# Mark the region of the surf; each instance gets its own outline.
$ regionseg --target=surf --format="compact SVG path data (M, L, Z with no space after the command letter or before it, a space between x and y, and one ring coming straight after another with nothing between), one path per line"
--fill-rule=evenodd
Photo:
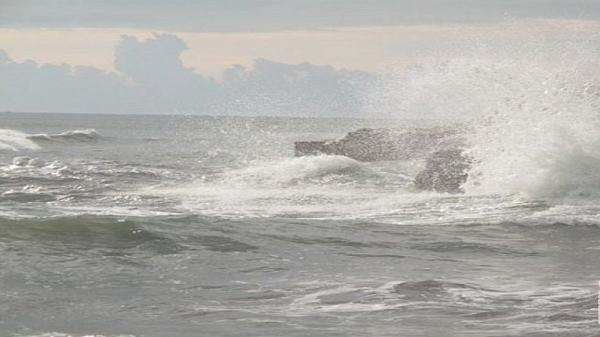
M16 151L23 150L36 150L40 148L36 143L29 138L31 135L20 131L8 129L0 129L0 150Z

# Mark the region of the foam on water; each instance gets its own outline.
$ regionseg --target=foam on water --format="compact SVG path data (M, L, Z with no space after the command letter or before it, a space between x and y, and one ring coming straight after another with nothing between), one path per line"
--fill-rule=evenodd
M293 157L273 160L253 161L243 168L226 170L217 176L203 178L186 186L167 187L161 186L143 190L142 193L172 197L180 200L184 209L205 214L212 214L248 216L267 216L293 214L311 217L329 215L352 217L371 212L389 211L387 205L409 198L422 199L423 195L416 195L409 192L411 180L403 175L395 175L378 172L367 164L342 156L323 156ZM387 189L381 186L382 182L394 180Z
M13 158L12 164L8 165L0 166L0 177L9 177L13 179L17 179L34 176L39 177L57 177L55 178L66 177L73 174L67 165L57 160L47 162L38 158L32 158L25 156L18 156Z

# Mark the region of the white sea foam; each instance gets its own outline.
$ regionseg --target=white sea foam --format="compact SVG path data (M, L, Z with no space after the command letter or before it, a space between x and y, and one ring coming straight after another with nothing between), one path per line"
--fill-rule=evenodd
M375 171L368 165L343 156L311 156L252 162L246 168L227 170L216 178L202 180L186 186L168 187L156 187L142 191L142 193L172 197L180 201L184 209L205 214L219 214L225 216L268 216L288 214L294 214L311 217L328 216L351 218L381 212L389 212L393 204L426 198L427 194L415 194L409 192L411 181L402 175L394 175L395 184L388 189L382 188L381 184L387 177Z
M94 129L82 129L80 130L72 130L59 133L55 134L48 134L46 133L29 135L28 138L35 141L91 141L101 138L100 134Z
M254 185L259 184L263 186L270 185L292 184L311 179L325 179L333 177L340 177L349 176L353 178L369 177L376 176L376 173L369 169L366 165L348 157L340 156L312 156L280 159L271 161L257 161L242 169L230 171L224 174L222 179L231 184L235 184Z
M39 146L29 138L30 135L26 133L20 131L7 129L0 129L0 151L5 150L13 151L26 150L34 150L39 149Z

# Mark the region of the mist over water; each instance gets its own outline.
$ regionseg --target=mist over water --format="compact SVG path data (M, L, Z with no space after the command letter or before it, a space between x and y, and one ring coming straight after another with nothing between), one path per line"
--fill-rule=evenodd
M197 336L199 331L210 336L399 336L589 336L597 334L597 287L600 241L598 194L600 190L599 97L595 40L587 35L581 43L559 44L542 41L519 45L482 46L437 58L393 76L385 76L365 95L368 109L387 119L344 119L241 117L73 115L49 114L0 114L0 251L3 256L0 281L0 329L12 336ZM412 180L425 165L424 158L366 163L342 156L294 157L294 141L333 139L363 127L394 127L407 130L437 126L458 128L463 151L474 160L462 195L419 191Z

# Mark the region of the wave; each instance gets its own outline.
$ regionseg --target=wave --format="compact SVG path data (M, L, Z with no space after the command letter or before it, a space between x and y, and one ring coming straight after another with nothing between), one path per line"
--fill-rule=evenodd
M78 215L76 216L68 216L28 219L9 219L0 217L0 232L3 236L18 240L36 240L41 243L46 242L61 242L88 247L110 247L116 249L131 249L136 248L152 250L158 253L172 253L184 249L176 240L161 232L145 226L147 219L143 220L130 219L124 220L110 216Z
M71 141L82 142L96 141L102 137L95 129L84 129L78 130L66 131L61 133L53 134L33 134L28 136L27 138L34 141L39 142L64 141L63 142Z
M563 323L578 321L593 322L596 318L594 313L596 296L588 289L573 287L551 287L541 291L483 285L445 280L425 279L421 280L397 282L393 281L380 286L374 285L357 286L350 284L334 284L308 289L306 294L294 300L289 307L289 312L297 314L307 314L341 312L368 312L400 309L417 313L422 310L429 310L436 308L441 311L448 310L454 313L459 312L463 319L474 322L500 319L504 321L517 320L526 314L532 325L547 326L548 321Z
M20 131L8 129L0 129L0 151L5 150L13 151L26 150L34 150L39 149L39 146L29 138L31 135Z
M364 164L350 158L342 156L335 156L321 155L319 156L312 156L280 159L272 161L258 161L251 164L245 168L229 171L222 175L221 179L231 184L271 186L276 185L292 185L304 182L316 182L321 183L338 179L339 180L354 180L362 178L376 177L376 173L370 169Z
M355 217L387 210L390 204L424 198L420 194L407 195L406 189L410 188L410 181L403 176L376 171L370 164L364 163L342 156L332 156L323 155L251 162L246 168L228 170L216 175L202 178L190 184L171 186L160 185L140 190L141 194L164 197L175 201L179 208L185 212L232 217L248 216L257 217L282 216L305 217Z
M55 134L48 134L44 133L40 134L30 134L20 131L8 129L0 129L0 151L5 150L13 151L30 150L36 150L40 149L40 144L52 142L92 142L100 139L103 137L94 129L73 130Z

